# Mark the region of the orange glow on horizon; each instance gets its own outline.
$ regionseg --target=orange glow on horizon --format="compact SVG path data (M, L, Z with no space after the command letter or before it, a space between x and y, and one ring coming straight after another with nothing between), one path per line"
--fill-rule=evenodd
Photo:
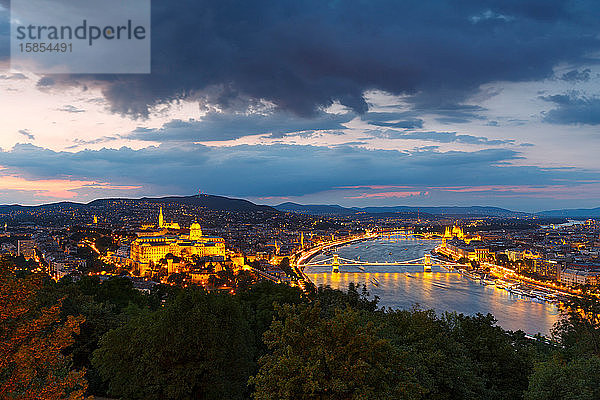
M74 191L81 189L91 189L133 190L141 188L141 186L129 186L113 185L109 183L88 180L64 179L51 179L31 180L15 175L4 175L0 177L0 191L22 191L33 192L35 197L46 197L68 199L74 198L79 194Z

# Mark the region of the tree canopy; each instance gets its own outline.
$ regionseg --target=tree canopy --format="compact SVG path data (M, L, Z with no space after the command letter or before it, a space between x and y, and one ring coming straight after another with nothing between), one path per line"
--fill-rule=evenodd
M212 295L200 290L190 290L180 293L174 301L162 310L139 316L124 326L109 332L102 337L99 349L94 352L93 362L102 377L109 381L109 394L130 399L242 399L246 390L247 378L253 366L252 361L251 333L240 303L230 295Z
M30 275L20 278L16 277L4 260L0 260L0 399L83 399L88 384L84 378L84 370L73 370L71 356L65 355L63 351L74 343L74 335L79 334L79 326L85 319L81 316L71 316L61 318L61 300L49 306L41 306L36 294L42 286L42 277L38 275Z
M567 400L600 398L600 301L591 295L573 299L565 305L564 316L553 332L554 343L526 338L523 332L510 332L498 327L492 315L466 315L414 308L406 310L381 309L365 289L351 284L346 292L322 286L307 294L296 287L268 282L253 283L253 276L238 273L232 281L236 293L156 285L149 294L136 290L129 279L116 277L101 281L96 277L83 277L77 281L66 278L57 283L38 275L18 273L13 259L0 259L0 399L79 399L91 394L127 399L407 399L426 400L483 399Z

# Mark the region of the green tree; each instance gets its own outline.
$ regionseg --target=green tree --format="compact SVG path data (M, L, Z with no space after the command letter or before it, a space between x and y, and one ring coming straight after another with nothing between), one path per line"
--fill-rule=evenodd
M210 294L199 290L189 289L181 292L175 300L163 309L133 319L122 327L109 332L102 337L99 349L94 352L93 364L109 385L109 394L127 399L242 399L247 389L247 380L253 367L251 335L245 315L238 299L230 295Z
M293 269L291 268L290 261L289 257L283 257L279 265L279 268L287 274L285 275L287 275L291 277L297 278L297 276Z
M259 360L260 368L258 373L249 381L257 387L253 398L264 400L279 399L411 399L418 398L421 389L416 383L411 371L403 368L403 354L386 340L378 337L374 323L365 319L363 313L352 309L338 310L329 318L324 318L318 303L313 305L283 306L280 310L279 319L274 322L264 336L270 351Z
M131 280L127 278L116 277L112 277L101 283L98 277L83 277L80 282L74 284L82 294L92 296L96 302L102 303L106 302L114 305L118 313L132 302L141 307L147 306L151 300L150 298L134 288Z
M555 339L557 339L563 347L565 352L572 356L591 354L600 356L600 301L597 297L589 295L585 295L581 297L571 297L565 303L562 311L563 317L555 326L552 333Z
M446 322L437 317L433 310L422 310L417 307L410 310L387 311L382 317L383 327L380 334L388 338L395 347L403 349L407 354L405 365L414 371L417 380L424 390L424 398L434 400L478 399L484 398L484 386L481 378L477 376L477 369L465 347L454 339Z
M523 332L508 332L495 325L496 321L491 314L470 316L452 313L446 314L445 319L452 338L462 345L473 362L478 375L482 380L485 388L484 395L485 399L521 399L528 384L528 376L533 372L533 361L534 343L526 339Z
M65 318L69 315L77 315L85 317L85 321L80 324L79 331L74 337L74 342L65 353L72 356L74 369L85 369L85 376L88 382L88 393L96 395L106 395L107 387L99 376L97 371L91 364L92 352L97 349L100 338L108 331L119 327L126 323L132 316L150 308L157 309L160 303L156 293L146 295L134 289L130 280L123 278L112 278L101 283L97 277L84 277L75 283L70 277L65 277L59 282L47 281L38 293L38 297L43 305L51 305L62 299L61 315Z
M546 362L540 363L535 367L535 371L531 377L528 390L525 395L525 400L596 400L600 398L600 358L596 356L590 356L588 357L580 357L572 361L568 362L556 357Z
M118 247L115 242L111 236L104 236L104 235L97 238L96 238L94 243L96 248L103 254L105 254L109 250L116 250Z
M125 314L116 312L115 306L109 303L99 303L93 300L91 296L82 295L72 298L67 298L64 303L63 312L84 316L85 320L80 326L79 332L75 336L75 340L68 352L72 357L73 361L73 367L77 369L85 369L85 376L88 382L88 393L98 395L106 395L107 387L100 378L97 371L91 364L91 357L94 350L97 349L100 338L108 331L116 328L122 325L127 319Z
M238 270L234 276L234 280L235 288L239 290L246 290L251 287L252 284L256 281L256 277L252 272L244 270Z
M372 312L376 311L379 300L377 296L371 299L365 285L359 288L355 283L350 283L346 292L332 288L328 286L320 286L311 297L314 299L319 301L322 307L326 310L333 310L337 308L343 309L347 307Z
M254 339L254 346L257 350L257 355L261 356L269 350L263 340L263 335L269 328L276 314L276 306L284 304L299 304L307 301L302 292L299 288L283 284L277 284L270 281L261 281L244 290L239 293L239 297L244 304L247 310L247 314Z
M173 273L168 277L167 282L172 283L178 285L182 285L185 278L186 278L186 274L184 273Z

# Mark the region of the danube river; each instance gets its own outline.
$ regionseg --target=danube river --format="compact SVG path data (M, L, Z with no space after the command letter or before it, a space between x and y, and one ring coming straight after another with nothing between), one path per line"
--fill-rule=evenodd
M353 266L340 266L340 273L333 274L330 267L322 267L308 266L304 271L316 285L328 285L334 288L346 289L351 282L361 285L366 284L368 290L372 296L380 296L380 306L405 309L417 304L422 308L435 309L438 313L446 311L454 311L465 314L490 313L498 320L498 325L508 330L522 330L529 334L541 333L548 336L553 325L559 318L559 311L554 304L535 302L529 298L513 295L492 285L484 286L457 273L433 266L432 272L423 272L422 266L372 266L366 265L360 268ZM391 262L417 259L428 253L441 242L429 240L411 239L391 240L378 239L354 243L338 247L336 252L340 257L368 262ZM311 262L322 260L332 255L320 254L313 258Z

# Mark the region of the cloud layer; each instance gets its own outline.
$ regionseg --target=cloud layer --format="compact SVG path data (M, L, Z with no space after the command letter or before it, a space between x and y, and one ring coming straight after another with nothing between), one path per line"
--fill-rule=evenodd
M461 103L485 82L535 80L552 76L552 68L559 62L580 63L599 47L596 1L540 0L461 0L407 1L385 0L370 2L359 0L337 1L307 0L238 2L230 0L184 0L175 2L154 2L152 13L152 75L71 77L65 80L58 77L43 80L43 85L74 84L99 84L115 112L146 116L150 106L179 99L194 99L227 109L245 108L263 100L299 115L311 115L337 101L359 113L367 112L368 106L363 96L366 90L379 89L395 94L408 94L416 107L433 109ZM565 75L564 79L583 79L585 74Z
M509 162L518 160L519 154L510 149L489 149L471 152L440 152L433 149L413 152L367 149L349 146L330 147L287 145L243 145L231 147L211 147L200 145L150 147L138 150L126 148L117 149L87 150L76 152L56 152L27 144L21 144L9 151L0 151L0 163L8 174L22 174L25 179L50 179L54 178L109 182L114 185L138 185L151 191L160 188L167 193L195 193L199 189L209 193L234 194L240 196L262 196L266 193L275 196L300 196L333 189L342 186L389 185L422 186L547 185L567 181L577 184L582 181L600 179L597 173L568 169L551 170L528 166L512 166Z
M591 203L599 195L590 185L598 183L600 171L588 155L598 143L595 127L600 124L600 84L597 52L600 47L598 3L591 0L377 0L297 0L238 2L230 0L183 0L175 2L154 1L152 19L152 75L66 75L0 74L5 111L0 117L8 122L0 156L0 198L11 191L85 199L100 194L190 194L198 191L253 198L303 198L319 193L332 193L330 203L341 196L355 201L398 202L468 199L484 205L507 198L570 199L575 195ZM0 56L7 57L8 13L0 9ZM576 165L581 168L546 168L542 166ZM15 105L15 93L23 93L22 103ZM46 189L35 192L35 182Z
M581 95L576 92L572 92L567 94L546 96L541 98L554 104L556 108L550 110L543 116L546 122L558 124L569 124L600 125L600 97L593 96L591 97Z

